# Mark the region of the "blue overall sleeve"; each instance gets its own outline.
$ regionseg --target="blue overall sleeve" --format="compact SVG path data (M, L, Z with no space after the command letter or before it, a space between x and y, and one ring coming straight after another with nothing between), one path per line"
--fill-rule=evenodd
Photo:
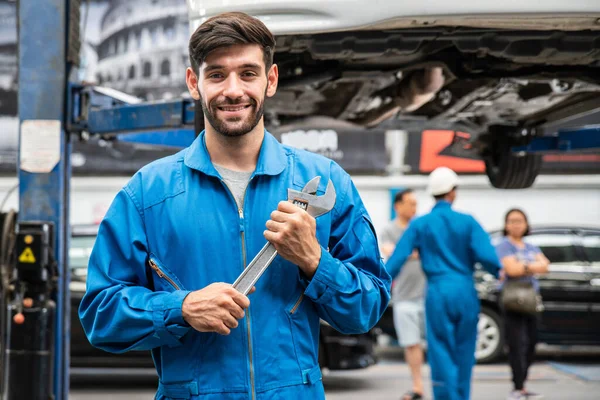
M391 280L385 269L380 255L376 234L368 214L349 176L344 173L342 177L343 184L338 190L336 205L332 211L332 225L328 251L323 247L320 262L314 275L310 281L303 280L306 287L304 295L313 301L320 317L341 333L363 333L369 331L381 317L388 304L390 297Z
M178 290L172 292L152 291L146 274L147 256L147 244L141 207L130 188L126 187L117 194L101 224L89 261L86 292L80 304L79 314L82 325L90 343L96 347L109 352L120 353L132 350L147 350L164 345L176 346L181 344L179 340L191 327L182 319L181 308L184 298L190 292Z
M496 251L492 244L489 236L477 221L473 218L471 218L471 227L470 248L476 262L481 263L484 269L495 277L497 278L502 267Z
M417 233L416 222L411 223L403 234L386 264L386 268L392 279L396 278L400 272L402 267L415 248L417 248Z

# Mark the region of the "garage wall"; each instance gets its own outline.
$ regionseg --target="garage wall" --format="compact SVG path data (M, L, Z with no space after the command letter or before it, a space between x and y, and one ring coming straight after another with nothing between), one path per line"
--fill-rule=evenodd
M600 176L540 176L532 188L520 190L499 190L491 187L484 176L462 176L455 209L471 213L487 229L496 229L502 226L502 221L505 211L513 207L521 207L529 214L532 224L564 224L600 226ZM391 214L391 189L405 187L414 188L418 199L418 215L428 212L433 204L433 200L425 191L427 176L366 177L361 176L353 178L358 189L378 231L386 224ZM100 221L116 193L128 181L126 177L77 177L72 179L71 220L72 224L88 224ZM9 189L18 183L16 178L0 178L0 201L4 198ZM18 191L14 191L7 199L4 210L17 207Z
M581 176L539 176L532 188L517 190L501 190L491 187L485 176L462 176L455 209L472 214L487 230L502 228L504 215L507 210L514 207L522 208L528 214L531 224L539 225L546 224L564 224L600 226L600 176ZM381 229L391 216L391 197L389 189L407 187L414 189L418 200L418 215L428 212L434 204L433 198L426 193L427 176L399 176L387 178L367 177L355 177L354 181L361 194L377 230Z

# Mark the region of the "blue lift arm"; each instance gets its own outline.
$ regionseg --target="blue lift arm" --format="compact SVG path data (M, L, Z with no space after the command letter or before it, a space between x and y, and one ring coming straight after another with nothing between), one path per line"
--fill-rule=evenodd
M600 151L600 125L594 125L575 128L568 128L559 130L555 135L536 137L528 144L524 146L516 146L512 148L512 152L520 152L540 154L544 154L568 152Z
M188 99L148 103L126 103L105 93L100 93L97 87L84 87L80 85L71 85L68 102L69 106L68 129L70 133L78 133L85 132L89 134L115 138L120 141L159 146L168 146L181 148L189 146L196 137L194 125L195 114L193 101Z
M192 100L183 99L150 103L141 103L129 104L121 100L99 92L93 87L86 87L78 85L71 85L69 89L69 102L70 115L68 121L68 128L71 133L85 131L91 134L108 134L127 133L174 128L187 128L192 129L194 124L194 104Z

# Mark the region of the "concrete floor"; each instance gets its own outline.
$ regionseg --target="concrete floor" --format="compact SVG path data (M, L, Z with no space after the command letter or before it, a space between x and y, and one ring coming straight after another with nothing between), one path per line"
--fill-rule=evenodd
M410 377L408 368L397 351L383 352L379 364L364 370L340 372L325 372L324 381L328 400L383 400L398 399L410 386ZM545 357L531 368L528 386L530 390L544 394L547 400L600 400L600 356L586 357L576 355L567 358ZM108 370L98 371L88 370L73 378L70 400L104 400L108 398L112 400L145 400L153 398L155 391L155 376L153 371L135 371L115 373ZM489 365L479 365L475 367L472 388L472 400L485 400L504 399L511 388L509 367L504 363ZM428 375L428 367L424 365L424 374L426 378L426 398L431 399L431 391Z

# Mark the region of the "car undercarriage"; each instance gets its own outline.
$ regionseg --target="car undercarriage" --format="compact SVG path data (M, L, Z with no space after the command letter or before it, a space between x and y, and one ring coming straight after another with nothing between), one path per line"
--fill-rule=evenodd
M497 187L516 188L531 186L542 164L539 154L518 155L511 152L512 146L525 144L536 136L548 134L560 121L581 116L600 107L600 30L575 31L526 31L456 27L434 27L430 28L338 32L309 35L277 36L275 60L280 70L278 93L266 103L266 126L277 127L302 123L307 117L320 116L338 125L341 121L356 127L389 127L411 131L434 128L466 132L455 147L455 156L484 159L492 185Z

